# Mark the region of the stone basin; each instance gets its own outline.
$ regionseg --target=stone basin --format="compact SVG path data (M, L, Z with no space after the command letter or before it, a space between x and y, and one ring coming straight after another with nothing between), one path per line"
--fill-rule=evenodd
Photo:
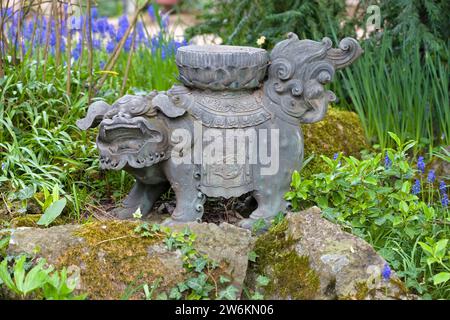
M241 46L211 45L200 46L196 45L190 45L178 49L176 56L176 61L180 75L180 80L187 86L200 89L223 90L236 90L257 88L261 85L264 78L269 61L269 56L266 50L259 48Z

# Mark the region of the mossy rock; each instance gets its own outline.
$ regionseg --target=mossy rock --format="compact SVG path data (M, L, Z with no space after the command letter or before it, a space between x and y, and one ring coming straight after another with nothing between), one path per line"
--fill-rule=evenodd
M42 228L44 227L37 224L37 223L41 217L41 214L23 214L25 215L16 216L9 221L11 229L12 228L27 227ZM61 225L67 223L68 218L62 217L57 217L51 224L51 226Z
M304 137L304 145L305 159L314 154L313 160L302 170L302 175L306 176L323 171L323 163L320 159L320 155L332 156L336 153L341 152L345 155L359 157L361 150L370 148L366 140L360 120L356 113L348 111L341 110L334 108L329 108L327 114L323 120L316 123L302 125L302 129Z
M134 232L139 222L127 221L105 221L103 222L94 222L82 225L62 225L45 229L29 228L20 228L12 230L8 252L11 256L26 253L31 254L36 253L58 269L66 267L79 274L80 282L76 293L87 293L89 299L145 299L142 285L155 286L152 298L156 298L159 294L169 295L170 290L190 278L199 276L197 272L186 268L183 254L180 249L170 250L165 243L168 235L162 232L152 232L147 237ZM180 231L187 226L196 237L193 246L199 253L213 259L218 266L208 271L208 281L216 285L216 289L210 292L213 299L223 287L219 282L220 276L224 276L231 280L226 285L233 284L240 292L247 267L251 236L250 232L225 223L219 226L212 224L187 223L173 228L172 231Z
M381 272L387 263L367 242L351 234L342 231L339 226L330 222L322 217L320 208L314 207L303 211L295 213L288 213L285 219L256 240L254 249L258 256L255 263L251 264L246 281L250 291L263 290L266 299L392 299L409 299L413 297L407 293L406 288L393 270L389 279L383 279ZM262 288L258 288L256 281L258 275L263 275L270 279L269 284Z

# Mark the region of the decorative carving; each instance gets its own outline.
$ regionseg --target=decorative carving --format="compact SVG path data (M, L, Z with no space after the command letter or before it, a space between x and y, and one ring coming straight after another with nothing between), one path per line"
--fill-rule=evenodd
M275 46L270 56L272 62L269 68L269 77L264 87L264 93L269 99L273 108L279 108L282 113L278 113L281 117L298 119L301 123L309 123L321 120L324 116L329 102L336 100L333 92L324 89L323 85L332 81L335 70L345 67L354 61L362 52L358 43L353 38L346 38L341 41L338 49L331 48L332 42L328 37L319 42L308 40L299 40L295 33L290 33L287 40L282 41Z
M193 45L179 48L176 57L176 61L179 71L180 79L186 86L201 89L222 90L234 90L251 89L259 87L264 77L269 60L267 52L262 49L250 47L226 46L216 46L212 45L208 46L197 46Z
M192 97L193 103L190 104L189 113L196 119L202 122L205 127L226 128L244 128L258 125L272 118L272 114L267 110L262 103L261 91L256 91L252 93L246 92L235 93L231 92L219 94L215 92L192 91Z

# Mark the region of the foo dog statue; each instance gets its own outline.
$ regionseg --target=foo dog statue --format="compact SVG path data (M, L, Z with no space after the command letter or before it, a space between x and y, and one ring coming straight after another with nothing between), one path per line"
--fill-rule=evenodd
M325 38L320 42L301 40L291 32L286 40L279 42L273 49L270 55L263 49L249 47L227 46L188 46L178 49L176 59L181 81L185 86L175 85L166 92L152 92L146 96L123 96L112 105L99 101L90 105L86 117L77 121L77 126L84 130L99 125L97 145L100 156L100 164L102 169L125 170L136 178L136 182L120 208L115 208L115 215L122 219L130 218L139 207L143 215L148 214L156 200L171 187L176 194L176 208L165 224L199 220L203 214L203 207L206 197L237 197L250 192L257 203L257 207L248 218L241 221L240 226L250 229L255 221L263 218L267 223L280 212L284 212L289 204L282 198L289 188L292 172L301 168L303 157L303 139L300 124L319 121L325 116L329 102L335 100L334 94L324 89L323 85L331 81L336 70L350 65L362 52L357 40L346 38L341 41L338 49L333 49L331 39Z

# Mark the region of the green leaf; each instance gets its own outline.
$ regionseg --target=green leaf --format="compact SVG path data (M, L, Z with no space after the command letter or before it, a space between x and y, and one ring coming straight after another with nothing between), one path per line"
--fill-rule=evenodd
M399 206L400 210L404 213L406 214L407 212L408 214L409 208L408 204L404 201L402 201L404 200L400 201Z
M237 295L238 289L235 287L231 285L225 289L219 292L219 299L235 300L237 299Z
M255 251L250 251L248 256L248 260L252 262L256 262L256 260L258 256Z
M270 280L269 278L265 276L259 275L256 280L256 283L260 286L267 286L269 284Z
M56 201L51 204L45 211L43 215L42 215L37 223L39 225L43 225L47 227L49 225L61 214L66 205L67 201L64 197L61 199Z
M431 255L433 255L433 249L427 244L423 242L418 242L418 243L422 248L425 252Z
M437 285L441 283L448 282L446 281L450 280L450 273L448 272L441 272L433 276L433 281L434 285Z
M31 269L27 274L23 285L23 293L26 294L35 290L38 288L43 287L47 282L49 278L47 272L43 267L46 262L44 259L41 259L38 264ZM53 274L57 276L57 273Z
M26 256L22 255L18 260L16 260L14 267L14 280L17 290L22 293L24 292L23 288L25 275L25 270L24 265L26 260Z
M169 294L169 298L172 299L178 300L181 299L182 295L178 289L178 287L177 289L176 287L171 289Z
M222 275L219 277L219 283L223 284L226 283L231 282L229 281L231 280L226 277Z
M434 252L435 256L439 258L443 258L445 256L447 244L449 240L447 239L443 239L439 241L434 245Z
M5 285L11 290L15 292L16 294L20 294L10 275L8 269L7 262L8 264L6 257L0 264L0 278Z
M388 133L390 137L394 140L398 147L401 147L402 145L400 138L394 133L389 131Z

